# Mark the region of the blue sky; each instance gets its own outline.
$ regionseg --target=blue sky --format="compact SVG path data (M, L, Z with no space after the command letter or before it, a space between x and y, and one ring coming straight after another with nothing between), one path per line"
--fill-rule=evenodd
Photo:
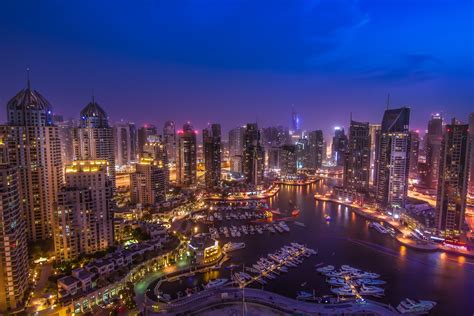
M363 1L346 0L314 1L201 0L173 1L46 1L2 1L0 5L0 104L5 104L25 83L25 68L30 66L32 83L53 105L55 111L67 117L78 117L79 110L89 101L92 90L113 121L123 118L138 123L154 123L161 127L164 120L175 119L179 125L188 119L199 129L209 122L221 122L225 129L256 119L263 125L278 124L289 125L292 103L302 117L303 127L307 129L323 129L328 134L335 125L347 126L350 111L356 120L380 122L388 93L392 94L392 106L410 106L412 110L412 128L425 129L427 120L431 112L443 112L447 118L454 116L466 121L468 113L474 111L474 2L433 0Z

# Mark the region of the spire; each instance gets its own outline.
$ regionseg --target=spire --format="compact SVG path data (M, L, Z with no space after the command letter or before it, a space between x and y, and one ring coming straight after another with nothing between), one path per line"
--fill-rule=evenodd
M387 100L387 111L390 107L390 93L388 93Z
M30 79L30 71L29 67L26 68L27 76L27 89L30 90L31 90Z

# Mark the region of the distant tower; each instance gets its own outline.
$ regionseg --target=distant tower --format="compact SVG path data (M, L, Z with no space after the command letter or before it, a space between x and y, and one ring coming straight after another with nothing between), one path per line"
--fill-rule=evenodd
M348 139L343 128L339 127L335 127L334 132L334 134L332 144L332 154L333 160L337 166L344 166L344 162L346 151L347 151Z
M74 147L74 156L76 160L88 160L103 159L107 160L110 172L110 176L112 183L112 187L115 188L115 150L113 134L113 129L109 126L108 117L106 113L93 97L92 100L80 113L80 123L79 127L74 129L73 137Z
M244 138L244 147L243 168L243 172L248 182L254 185L258 185L262 184L264 176L264 152L263 148L260 143L260 131L256 123L249 123L246 127Z
M358 122L351 120L349 131L349 141L344 171L344 186L352 192L355 193L368 193L369 188L370 172L370 124Z
M178 131L178 144L177 167L177 181L178 185L185 186L190 186L196 184L197 180L197 154L196 133L189 122L184 124L182 130Z
M428 130L425 136L426 143L425 144L426 158L426 162L428 170L426 177L422 179L427 187L434 190L437 188L439 175L438 176L439 168L439 164L441 149L441 144L443 136L443 117L439 114L433 114L428 124Z
M293 105L292 107L291 120L292 124L292 128L293 132L298 133L300 130L301 129L300 118L297 113Z
M211 189L219 186L220 182L221 174L221 155L222 151L221 140L221 128L220 124L213 124L208 128L203 130L203 149L204 153L205 173L205 181L207 189Z
M296 176L297 172L297 160L296 145L282 145L280 153L281 153L280 166L280 173L282 177L292 177Z
M322 130L317 130L315 131L311 131L308 136L309 157L308 162L308 168L314 169L318 169L322 167L322 163L325 158L325 144Z
M469 125L465 124L459 124L453 119L451 124L447 125L442 142L441 149L441 153L436 210L436 224L437 230L447 236L457 237L461 234L463 227L466 204L470 150Z
M469 132L471 141L470 152L470 175L469 196L470 202L473 206L474 204L474 113L470 113L469 118Z
M418 174L418 169L419 151L420 139L418 131L410 131L410 163L409 172L411 177L416 177Z
M244 146L244 137L246 128L244 126L240 127L237 127L229 131L229 149L230 165L231 163L230 170L234 172L242 173L243 152Z
M167 121L164 126L163 133L163 140L166 146L167 150L167 154L169 162L173 164L177 163L177 143L175 126L175 122L173 121Z
M139 128L138 131L138 141L137 150L139 155L142 155L144 148L145 144L147 141L149 136L154 136L158 135L156 126L155 126L151 124L145 124L144 126Z
M370 139L371 145L370 152L371 150L370 163L370 184L376 186L376 176L377 172L376 169L377 151L380 134L381 125L379 124L371 124L369 125L370 133Z
M148 205L153 205L158 202L164 201L166 197L167 181L167 173L164 166L161 161L148 157L143 157L136 165L136 171L131 176L131 202L135 204Z
M7 103L8 126L2 126L3 134L8 135L5 141L8 145L9 159L10 163L18 167L19 173L18 183L20 195L21 207L27 223L29 241L35 241L47 239L52 236L52 223L53 207L56 202L58 189L62 185L63 179L59 130L53 123L51 105L40 93L32 89L28 80L27 87L22 90Z
M136 128L134 123L121 121L116 123L113 128L113 133L115 148L115 162L117 166L121 166L128 165L132 163L137 161L137 141L138 141Z

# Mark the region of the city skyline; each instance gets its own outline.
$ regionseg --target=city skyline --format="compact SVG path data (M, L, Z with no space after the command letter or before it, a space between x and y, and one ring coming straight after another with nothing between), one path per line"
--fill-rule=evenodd
M269 6L263 2L252 5L245 0L226 3L211 2L205 5L192 1L183 7L161 2L130 7L123 3L114 6L117 14L105 14L110 8L109 1L94 5L93 14L87 6L46 3L5 3L0 13L4 31L0 37L5 46L0 55L5 62L0 80L0 102L6 103L14 92L24 87L27 67L31 68L32 87L42 93L51 103L55 112L67 118L75 118L77 111L90 101L93 92L113 122L123 119L134 122L139 126L147 122L161 127L166 120L175 120L179 125L190 120L199 131L210 122L222 123L224 136L230 128L258 120L260 126L291 125L292 105L300 116L302 128L307 130L322 129L327 136L334 126L349 127L349 112L358 113L354 120L377 122L385 110L387 93L391 93L392 107L409 106L412 110L411 128L424 132L426 119L433 113L440 112L447 118L454 117L466 121L474 96L471 88L474 82L473 49L469 40L470 2L465 0L453 4L442 1L431 3L428 8L423 1L397 6L385 5L364 1L337 1L332 8L332 18L322 16L326 2L286 5L280 3ZM117 17L130 10L130 28L124 29ZM249 23L238 30L236 17L244 19ZM395 36L394 25L406 34L403 38ZM83 23L87 18L94 18L101 23ZM21 26L15 17L20 11L23 17ZM442 34L441 39L433 41L434 34ZM262 10L269 10L269 17L261 15ZM143 115L151 109L155 111L155 115ZM376 49L368 51L365 45L369 44ZM5 121L5 113L0 113L0 120ZM59 12L64 15L64 20L58 20ZM285 18L273 20L271 15ZM204 45L213 41L218 45ZM407 23L397 23L402 18Z

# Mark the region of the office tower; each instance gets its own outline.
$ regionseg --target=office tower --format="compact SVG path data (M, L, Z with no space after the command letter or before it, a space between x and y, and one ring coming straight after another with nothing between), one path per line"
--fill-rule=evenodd
M196 184L197 178L196 179L197 156L196 133L189 122L184 124L182 130L178 131L178 142L177 165L177 181L178 185L184 186L188 186Z
M322 163L325 158L324 156L325 154L325 144L322 130L317 130L309 132L308 137L308 148L309 154L307 163L307 167L313 169L319 169L322 167Z
M175 122L173 121L166 121L164 125L163 134L163 140L166 146L167 151L167 155L169 162L173 164L177 164L177 143L175 126Z
M113 214L111 201L113 192L111 178L111 170L106 159L99 160L78 160L65 167L65 186L58 194L58 202L55 210L54 241L56 258L60 260L74 260L81 254L89 254L105 250L114 245Z
M230 171L235 172L242 173L243 155L245 128L246 130L245 126L241 127L237 127L229 131L229 147L230 167Z
M0 139L0 248L0 313L6 313L18 309L23 305L28 284L28 260L27 237L27 229L25 220L20 205L20 201L18 171L17 167L10 163L7 150L7 145L3 136Z
M468 195L469 201L470 204L474 205L474 113L470 113L469 118L469 131L471 143L470 150L470 175Z
M308 167L308 163L310 154L309 146L309 142L307 138L301 138L296 142L295 147L296 145L296 150L297 168L299 169Z
M220 186L219 185L221 177L221 154L222 150L221 141L221 128L220 124L212 124L211 126L203 130L203 149L204 153L205 175L205 183L207 188L210 189Z
M73 130L74 158L77 160L107 160L110 174L110 178L112 182L112 186L115 191L115 155L113 134L113 130L109 125L107 114L97 102L92 98L91 102L87 104L85 108L80 113L80 122L78 127Z
M418 175L418 163L419 151L420 139L418 131L410 131L410 156L409 160L410 162L409 173L410 177L417 177Z
M410 143L409 124L410 108L403 107L398 109L387 109L384 114L382 122L378 144L377 155L377 175L376 202L380 207L393 209L405 207L408 184L409 160L410 151L409 147Z
M441 149L440 165L436 209L436 225L438 232L442 233L443 235L457 237L461 234L464 223L464 219L466 204L470 151L469 124L460 124L453 119L451 124L448 124L442 140Z
M281 148L280 169L280 173L282 177L289 177L296 176L297 172L297 159L296 146L294 145L282 145Z
M268 169L280 169L280 163L279 159L280 155L280 149L282 145L289 144L291 143L291 140L288 128L281 126L274 127L267 127L262 129L262 144L264 148L265 152L265 164Z
M243 168L243 172L248 182L254 185L259 185L263 183L264 173L264 152L263 148L260 143L260 131L256 122L247 124L244 136Z
M169 184L169 163L167 153L166 145L160 136L154 135L148 136L148 138L143 148L143 152L140 158L151 158L154 162L154 163L162 168L165 176L165 181L164 183L165 191L168 190Z
M425 142L426 162L430 172L428 172L426 177L423 181L427 187L433 190L437 188L437 183L439 176L438 174L439 170L439 163L441 148L441 143L443 136L443 118L438 114L433 114L428 124L428 128L427 132L425 136Z
M133 123L121 121L116 123L113 128L113 134L115 150L115 160L116 166L123 166L128 165L137 160L137 134L135 124Z
M344 166L344 162L345 154L347 150L347 146L348 140L343 128L337 127L335 127L335 135L333 136L332 147L332 156L333 160L337 167L338 166Z
M74 157L73 142L73 136L74 122L71 120L67 120L65 121L55 122L59 130L59 134L61 151L61 158L63 165L69 164L73 162Z
M291 121L292 132L297 134L299 133L301 129L301 125L300 118L295 110L294 106L293 108L292 106Z
M153 205L158 202L165 201L167 184L165 167L161 162L150 157L145 157L140 159L140 162L136 164L136 171L131 176L131 202L135 204L148 205Z
M353 121L351 118L349 133L349 141L345 166L344 171L344 186L352 192L367 193L369 189L370 167L370 148L371 142L370 127L369 123L364 123Z
M137 152L140 156L143 152L145 144L147 141L149 136L154 136L158 135L157 130L157 129L154 125L150 124L145 124L144 126L139 128L138 131L138 135Z
M369 126L370 132L370 141L371 145L370 152L371 152L370 159L370 184L376 186L376 161L379 136L381 125L379 124L372 124L372 122Z
M27 87L14 96L7 104L8 125L2 127L3 134L7 135L6 142L8 146L9 161L13 165L18 167L19 175L18 181L21 205L23 215L26 219L29 241L36 241L50 238L52 233L52 221L53 207L56 201L58 189L62 184L63 177L59 131L53 123L51 105L40 93L32 89L28 81Z

